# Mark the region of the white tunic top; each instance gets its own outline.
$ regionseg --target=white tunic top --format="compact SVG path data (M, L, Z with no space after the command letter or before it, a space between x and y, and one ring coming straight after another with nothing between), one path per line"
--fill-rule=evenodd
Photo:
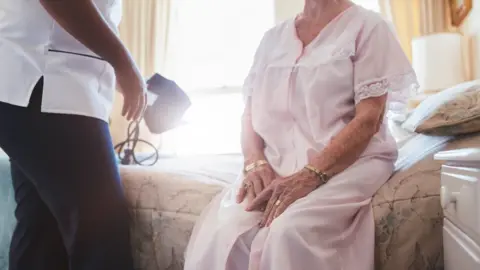
M289 175L303 168L308 162L309 156L321 151L355 116L355 105L365 98L381 96L387 93L389 105L395 103L405 103L409 94L417 85L416 76L391 27L380 15L358 6L352 6L329 23L307 47L303 48L302 42L298 39L294 20L287 20L266 33L257 52L253 66L245 84L245 96L251 96L252 104L252 120L255 131L263 138L266 144L265 154L269 161L280 175ZM387 127L384 123L362 156L387 158L394 161L396 157L396 143L389 133Z
M0 101L23 107L27 106L34 86L43 75L44 83L42 106L42 112L83 115L101 119L107 121L109 116L114 97L115 77L113 69L107 62L101 59L62 29L44 9L37 0L0 0ZM99 10L111 28L116 31L122 15L121 0L93 0Z

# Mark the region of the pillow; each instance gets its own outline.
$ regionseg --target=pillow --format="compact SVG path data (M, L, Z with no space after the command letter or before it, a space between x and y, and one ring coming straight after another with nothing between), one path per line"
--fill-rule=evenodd
M444 104L437 109L433 115L416 128L416 132L426 134L443 136L467 134L480 131L480 85L476 85L469 88L467 91L456 96L456 98Z
M473 121L479 122L476 119L480 116L480 112L478 94L480 90L480 80L463 83L447 89L439 93L426 98L408 117L402 125L403 128L412 132L419 132L436 135L447 136L470 133L475 131L472 127L475 123L469 123Z
M397 147L400 148L413 137L417 135L416 133L406 130L401 127L401 124L391 119L387 119L387 122L390 133L393 137L397 143Z

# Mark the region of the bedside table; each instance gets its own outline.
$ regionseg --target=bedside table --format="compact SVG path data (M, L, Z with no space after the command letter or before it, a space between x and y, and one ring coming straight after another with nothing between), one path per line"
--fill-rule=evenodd
M445 270L480 270L480 148L474 149L461 149L457 150L440 152L435 155L435 159L444 162L441 173L441 190L440 194L444 215L443 235Z

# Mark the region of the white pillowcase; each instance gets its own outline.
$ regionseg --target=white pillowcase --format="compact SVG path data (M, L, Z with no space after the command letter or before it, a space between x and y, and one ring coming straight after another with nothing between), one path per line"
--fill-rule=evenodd
M388 128L391 134L395 140L398 148L402 147L408 140L416 135L416 133L415 132L411 132L403 128L402 129L401 123L395 119L391 119L389 118L387 124L388 122Z
M406 120L402 125L403 128L411 132L414 132L418 126L419 126L433 114L440 106L453 99L460 93L464 92L474 85L480 85L480 80L475 80L473 81L465 82L449 88L427 98L422 102L419 105L415 110L413 110Z
M422 134L416 134L410 138L401 146L399 146L398 153L398 157L394 167L396 171L400 170L404 170L409 168L430 154L434 153L440 150L447 145L450 140L454 138L450 136L430 136Z

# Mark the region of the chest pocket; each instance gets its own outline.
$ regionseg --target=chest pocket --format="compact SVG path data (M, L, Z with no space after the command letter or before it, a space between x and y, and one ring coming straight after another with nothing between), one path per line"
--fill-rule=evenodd
M330 108L333 103L333 99L341 99L343 104L353 96L353 58L355 54L354 43L348 43L344 46L326 45L317 48L309 53L298 63L297 68L295 85L298 91L297 92L298 99L306 103L313 101L318 105L321 104L324 109Z
M353 42L352 42L342 46L339 46L335 44L331 44L318 47L301 59L298 64L301 66L314 67L321 65L326 65L331 64L338 61L347 61L351 62L351 58L355 55L355 47Z

